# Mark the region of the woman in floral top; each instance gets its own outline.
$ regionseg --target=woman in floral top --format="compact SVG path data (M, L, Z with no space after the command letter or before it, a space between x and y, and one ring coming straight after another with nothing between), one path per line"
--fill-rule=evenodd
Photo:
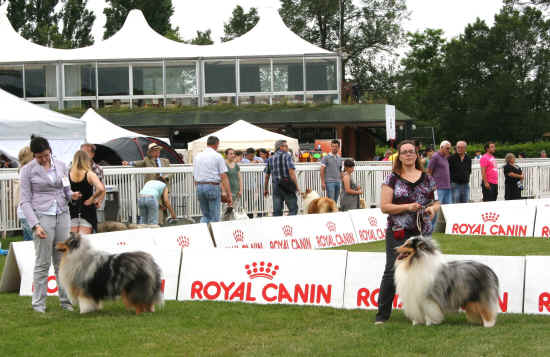
M420 157L412 141L403 141L398 146L397 157L394 161L391 175L387 177L382 187L381 198L381 211L388 214L388 224L386 234L386 264L380 288L378 303L378 311L375 324L383 324L390 316L395 293L394 274L394 265L397 255L394 249L403 244L409 237L421 234L429 235L431 231L431 220L439 209L439 202L433 200L436 187L434 179L423 171ZM420 228L417 223L417 214L421 215L419 222Z

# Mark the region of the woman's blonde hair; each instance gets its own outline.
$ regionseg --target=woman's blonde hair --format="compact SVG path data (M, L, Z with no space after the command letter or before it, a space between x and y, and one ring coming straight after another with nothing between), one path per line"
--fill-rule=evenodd
M510 163L511 159L515 159L515 155L512 153L507 153L505 156L505 161L506 163Z
M400 142L397 148L397 155L394 160L392 166L392 171L397 174L401 176L402 168L402 163L400 159L401 147L406 144L408 144L412 145L415 149L416 157L415 164L415 168L421 171L423 171L423 165L421 161L420 155L416 149L415 142L411 140L405 140L401 142Z
M33 154L30 148L30 146L25 146L19 151L18 156L19 166L19 170L28 163L33 160Z
M74 168L78 170L80 170L89 171L91 168L90 159L88 155L85 151L81 150L78 150L74 155L72 164L71 169Z

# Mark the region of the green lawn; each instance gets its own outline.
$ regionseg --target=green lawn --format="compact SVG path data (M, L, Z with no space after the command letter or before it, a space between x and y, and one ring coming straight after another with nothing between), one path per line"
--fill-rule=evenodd
M449 315L443 325L428 327L411 325L401 312L394 313L390 322L382 326L373 326L375 311L343 310L328 308L285 306L267 306L236 303L194 302L167 302L164 308L156 313L136 316L126 312L120 302L107 303L103 312L82 316L60 310L56 298L48 299L48 311L44 316L31 311L29 297L20 297L16 294L0 294L0 320L2 324L0 356L71 355L101 356L216 355L270 356L275 355L327 356L370 355L396 356L427 355L495 356L550 355L550 317L506 314L500 315L495 328L487 329L468 324L462 314ZM529 254L550 255L550 241L537 239L454 237L435 235L445 253L466 254L522 255ZM345 249L357 251L384 251L384 242L352 246ZM3 256L0 260L0 270L4 260Z

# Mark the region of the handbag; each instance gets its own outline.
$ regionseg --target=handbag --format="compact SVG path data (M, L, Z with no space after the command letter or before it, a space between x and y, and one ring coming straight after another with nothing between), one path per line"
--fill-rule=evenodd
M283 171L282 158L280 158L279 161L279 168L280 174L281 172L281 177L278 182L278 188L284 192L288 194L292 194L296 192L296 186L294 182L288 177L286 177L282 176L283 175Z

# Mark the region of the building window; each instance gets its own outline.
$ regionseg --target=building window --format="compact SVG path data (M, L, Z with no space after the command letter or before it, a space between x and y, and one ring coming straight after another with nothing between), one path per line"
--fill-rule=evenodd
M120 64L116 63L108 64L98 64L98 96L129 96L129 69L128 64Z
M133 95L163 95L163 76L162 63L141 63L132 65L133 80Z
M298 59L273 59L273 82L274 92L287 92L304 91L303 76L303 63L302 58Z
M96 71L95 64L64 64L64 71L65 97L77 97L96 96Z
M191 95L196 96L198 95L197 86L197 79L196 62L166 62L166 94Z
M48 97L52 98L57 97L57 84L56 65L25 65L25 98L39 98Z
M271 65L270 60L240 60L239 68L240 88L240 92L243 93L271 92Z
M205 94L222 93L236 93L236 84L235 61L216 61L214 62L205 62Z
M313 94L310 93L306 94L306 103L319 104L338 104L338 95L336 94Z
M337 90L337 65L335 59L306 59L306 83L307 91L318 91Z
M0 88L10 93L19 97L24 97L23 86L23 66L6 66L0 65Z
M65 110L76 109L81 109L96 108L96 101L95 99L93 100L70 100L64 101L64 108Z
M270 104L270 96L268 95L240 95L239 98L239 105L260 104Z

